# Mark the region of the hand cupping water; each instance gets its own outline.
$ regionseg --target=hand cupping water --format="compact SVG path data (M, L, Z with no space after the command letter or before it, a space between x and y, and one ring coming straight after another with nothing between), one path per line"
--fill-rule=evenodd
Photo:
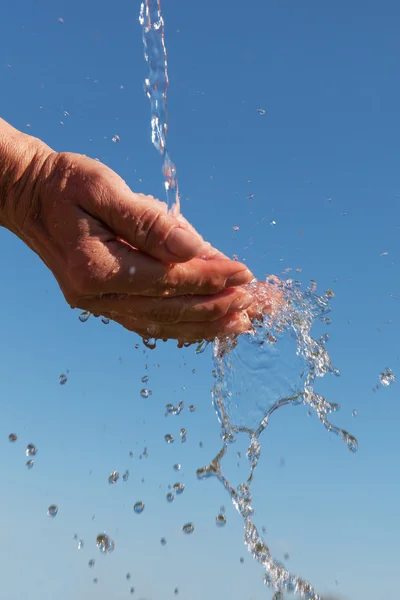
M150 196L133 193L119 176L105 165L81 155L69 153L57 153L40 141L16 131L0 120L0 163L4 172L1 190L2 206L1 223L15 233L36 252L53 273L68 303L72 306L110 318L144 337L170 338L186 341L208 340L227 334L239 334L250 327L250 318L256 317L254 297L242 285L252 281L253 275L243 264L230 260L206 243L185 219L167 214L166 205Z

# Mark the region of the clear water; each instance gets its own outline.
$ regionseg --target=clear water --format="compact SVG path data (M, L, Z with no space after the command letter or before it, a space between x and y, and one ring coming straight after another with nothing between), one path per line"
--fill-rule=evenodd
M173 213L179 213L180 207L177 173L176 168L170 157L167 148L168 114L167 109L167 93L169 84L167 56L164 34L164 22L161 12L161 0L146 0L141 4L140 17L140 23L142 27L145 59L149 66L149 74L145 80L144 87L145 92L150 101L151 107L151 136L152 142L157 150L162 155L164 181L167 197L168 209Z
M218 454L205 466L197 470L199 479L214 476L223 484L244 522L244 542L252 557L264 568L264 585L274 590L274 600L282 600L286 591L308 600L318 600L322 598L309 582L287 570L283 564L275 560L252 519L254 512L251 486L262 450L262 435L267 429L275 411L284 407L294 406L314 412L327 431L339 437L352 453L357 451L358 443L354 436L332 423L331 416L340 406L329 401L315 391L316 380L327 375L341 375L333 365L325 345L329 338L325 333L317 340L312 337L313 326L318 322L328 326L333 293L329 290L319 297L315 292L315 282L305 291L301 291L301 284L291 279L281 282L272 277L268 284L275 287L277 301L270 315L255 323L251 331L237 339L231 337L214 341L213 350L215 384L212 393L213 403L221 428L222 447ZM167 113L168 67L160 0L147 0L141 5L140 22L142 26L145 57L150 69L149 77L145 81L145 91L151 103L152 142L163 158L163 169L169 209L179 212L179 202L176 169L168 156L166 140L168 126ZM224 457L235 448L235 442L244 437L246 441L248 465L248 475L244 481L232 484L224 471ZM248 286L262 306L263 299L258 282L254 281ZM388 368L380 377L381 385L390 385L395 378ZM216 524L222 526L227 522L223 513L216 516ZM192 533L195 525L189 523L183 526L184 533ZM167 413L176 414L175 407L167 405ZM173 436L168 434L164 437L168 443L174 442ZM201 344L196 351L203 352L207 344ZM265 114L264 109L258 109L260 114Z

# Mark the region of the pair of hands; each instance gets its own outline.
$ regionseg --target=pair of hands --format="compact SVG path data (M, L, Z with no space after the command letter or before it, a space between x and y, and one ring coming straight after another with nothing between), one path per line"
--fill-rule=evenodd
M55 152L38 140L30 139L24 152L17 148L15 160L24 161L24 155L29 156L28 163L13 169L18 175L11 178L12 184L7 187L7 227L16 233L30 248L36 252L54 274L67 301L71 306L110 318L145 338L177 339L181 342L192 342L247 331L260 310L253 295L241 287L253 279L251 272L244 265L229 259L205 242L182 216L175 217L167 213L166 205L150 196L133 193L119 176L105 165L81 155ZM264 294L263 310L269 312L273 294Z

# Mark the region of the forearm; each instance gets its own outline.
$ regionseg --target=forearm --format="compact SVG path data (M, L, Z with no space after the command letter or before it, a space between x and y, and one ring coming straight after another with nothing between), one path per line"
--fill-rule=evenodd
M50 150L44 143L33 137L19 131L0 118L0 225L18 233L18 225L16 222L16 217L19 212L17 203L28 177L29 179L34 160L37 155Z

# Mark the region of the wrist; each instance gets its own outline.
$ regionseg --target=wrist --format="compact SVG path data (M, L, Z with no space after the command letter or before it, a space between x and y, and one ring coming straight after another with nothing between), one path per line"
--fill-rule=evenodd
M24 204L26 204L26 191L28 191L28 202L29 200L29 193L28 189L31 185L31 180L37 170L37 165L42 164L45 159L52 151L47 145L35 138L17 130L0 118L0 225L9 229L21 237L20 230L29 210L30 206L21 206L21 200L24 196Z

